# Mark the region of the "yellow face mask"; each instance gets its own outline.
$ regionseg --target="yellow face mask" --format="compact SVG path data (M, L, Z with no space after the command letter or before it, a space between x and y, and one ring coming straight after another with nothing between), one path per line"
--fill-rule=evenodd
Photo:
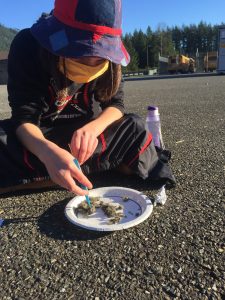
M109 66L109 61L107 60L100 64L96 66L90 66L76 62L74 59L66 58L65 59L61 57L60 56L59 63L59 70L68 78L72 81L78 83L86 83L91 81L100 76L105 72L106 72ZM64 68L64 59L65 61L65 67L66 73L65 75Z

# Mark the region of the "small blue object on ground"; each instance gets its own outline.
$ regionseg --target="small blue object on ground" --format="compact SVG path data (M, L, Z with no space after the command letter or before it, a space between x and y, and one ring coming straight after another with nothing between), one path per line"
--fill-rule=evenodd
M2 227L4 222L4 220L2 219L0 219L0 227Z

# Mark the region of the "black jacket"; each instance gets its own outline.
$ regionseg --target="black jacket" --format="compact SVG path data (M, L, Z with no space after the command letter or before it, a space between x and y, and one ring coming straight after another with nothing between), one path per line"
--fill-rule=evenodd
M32 123L38 126L53 126L59 122L75 122L76 120L89 119L95 115L95 110L96 104L102 109L111 106L116 107L124 113L124 107L123 100L124 96L123 89L123 82L121 82L119 89L115 96L107 103L101 104L98 100L95 94L95 89L96 79L86 84L80 85L78 90L74 92L73 88L70 96L65 99L58 99L56 102L56 90L54 78L47 72L41 63L40 58L40 45L32 35L29 29L24 29L17 34L11 45L8 60L8 94L9 104L12 110L12 118L15 128L26 122ZM74 85L76 90L78 85Z

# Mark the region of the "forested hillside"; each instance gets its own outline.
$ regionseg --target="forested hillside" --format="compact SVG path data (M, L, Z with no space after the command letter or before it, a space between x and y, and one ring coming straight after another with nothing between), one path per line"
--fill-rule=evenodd
M8 51L11 43L14 37L18 31L14 29L8 28L0 24L0 51Z

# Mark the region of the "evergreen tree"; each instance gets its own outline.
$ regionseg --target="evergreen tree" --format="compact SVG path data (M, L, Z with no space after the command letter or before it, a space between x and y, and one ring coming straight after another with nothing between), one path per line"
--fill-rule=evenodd
M146 32L146 66L148 66L150 68L154 67L154 52L153 47L154 49L153 40L153 34L152 30L150 26L148 26Z
M147 64L147 38L145 34L140 29L139 31L135 30L132 37L132 43L135 50L138 54L139 64L139 68L143 69L146 68Z
M129 54L131 59L129 65L127 67L123 67L123 72L135 71L138 70L139 61L137 52L136 51L132 44L132 38L131 34L126 34L123 39L124 46L125 46Z
M171 32L172 38L175 48L175 50L178 54L181 53L182 43L182 34L181 29L176 26L171 29Z

